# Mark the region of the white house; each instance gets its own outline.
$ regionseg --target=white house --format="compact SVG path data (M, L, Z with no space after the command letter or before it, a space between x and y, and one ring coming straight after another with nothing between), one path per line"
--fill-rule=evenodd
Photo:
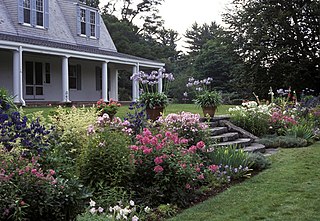
M14 96L14 102L23 105L34 102L55 103L75 101L80 102L93 102L101 98L107 101L111 98L118 100L118 70L128 70L134 73L140 69L145 68L157 69L163 67L163 63L158 62L125 54L118 53L107 29L103 22L97 9L88 6L76 0L0 0L0 87L5 88ZM133 82L132 96L135 100L138 95L138 88L137 83Z

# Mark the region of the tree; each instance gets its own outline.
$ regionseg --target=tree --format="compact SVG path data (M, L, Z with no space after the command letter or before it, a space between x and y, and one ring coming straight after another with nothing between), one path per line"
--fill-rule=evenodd
M233 44L237 53L246 64L247 70L244 74L238 75L239 79L246 80L248 86L260 94L266 94L270 86L274 88L280 88L292 86L295 90L300 91L306 87L316 89L319 93L320 77L320 0L290 0L286 1L280 0L234 0L233 3L234 8L224 16L225 23L230 24L229 33L233 40Z

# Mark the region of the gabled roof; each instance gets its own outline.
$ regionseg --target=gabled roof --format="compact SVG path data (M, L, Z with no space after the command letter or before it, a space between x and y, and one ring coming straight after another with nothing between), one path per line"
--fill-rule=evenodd
M76 0L49 0L49 29L31 27L26 25L19 24L18 17L18 0L0 0L0 40L26 44L31 45L35 45L52 48L57 48L74 51L111 56L122 59L128 59L135 62L141 62L159 65L163 65L163 63L156 62L151 60L125 54L118 53L110 35L100 15L100 39L93 39L77 35L77 7L87 7Z

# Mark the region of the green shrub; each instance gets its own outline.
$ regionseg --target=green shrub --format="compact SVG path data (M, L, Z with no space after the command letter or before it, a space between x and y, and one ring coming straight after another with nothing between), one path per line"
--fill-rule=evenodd
M265 157L262 153L250 153L249 156L249 161L252 162L251 168L254 170L260 171L261 170L266 169L270 167L271 163L268 159L269 158Z
M285 132L285 135L288 136L292 136L296 138L301 138L306 140L310 143L311 143L314 136L313 126L313 122L309 122L305 121L306 122L301 122L295 125L294 125Z
M62 148L61 152L64 151L64 155L68 156L72 158L77 158L84 144L86 144L88 139L87 133L87 129L89 125L93 125L96 121L97 115L95 108L78 108L74 107L70 108L66 108L58 107L53 115L49 117L50 122L54 125L56 134L55 135L58 144L56 148Z
M89 138L88 144L82 151L78 166L81 178L85 184L97 189L102 186L108 186L112 187L119 186L126 186L134 170L134 166L130 157L129 142L129 138L121 132L111 131L106 128L104 131L90 135Z
M263 137L259 142L264 145L267 147L265 148L277 148L281 147L282 148L286 148L303 147L308 145L308 144L307 140L304 139L291 136L266 136L268 137Z

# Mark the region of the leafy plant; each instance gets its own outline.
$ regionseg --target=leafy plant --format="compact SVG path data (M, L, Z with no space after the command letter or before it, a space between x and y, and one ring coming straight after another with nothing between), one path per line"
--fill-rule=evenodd
M285 148L294 148L307 146L308 144L307 140L301 138L290 136L267 136L262 138L258 141L262 144L266 146L266 148L280 148L278 147Z
M257 152L259 153L250 153L249 156L249 161L253 163L252 164L250 168L254 169L254 170L258 171L266 169L270 167L271 163L268 159L268 158L263 155L264 154Z
M111 187L122 186L126 186L134 170L134 166L130 157L129 142L129 138L121 132L113 131L106 129L104 131L98 132L89 136L89 140L88 144L84 149L83 147L78 165L81 178L85 184L97 190L101 186L107 186Z
M100 115L103 115L104 113L108 114L110 118L114 118L112 117L117 113L119 108L122 105L116 101L115 101L112 99L107 103L102 100L104 99L99 99L101 100L97 101L97 106L96 108Z
M142 93L139 98L139 102L144 104L146 108L148 108L152 109L156 107L161 106L162 107L167 105L168 103L168 98L166 94L157 92L150 93L148 92L144 92L146 93Z
M222 97L220 92L214 91L204 91L204 92L196 96L196 97L194 100L195 104L201 107L210 107L214 106L217 107L221 105L222 103Z
M301 138L308 141L309 142L311 142L314 136L313 128L313 124L310 122L301 122L298 124L294 125L285 132L285 135L288 136L292 136L296 138Z

